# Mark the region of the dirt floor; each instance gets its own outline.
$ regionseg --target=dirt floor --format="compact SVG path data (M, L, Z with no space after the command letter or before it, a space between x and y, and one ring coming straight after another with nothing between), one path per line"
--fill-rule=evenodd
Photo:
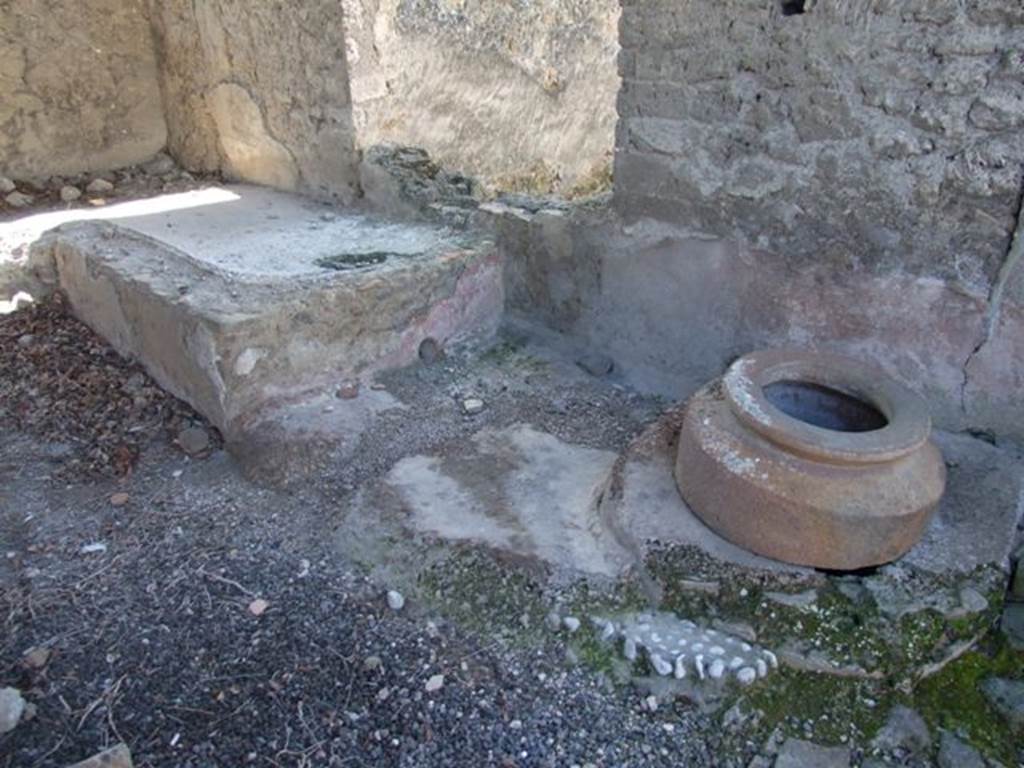
M595 381L553 394L539 373L533 394L512 393L484 362L474 371L455 360L394 375L386 386L407 405L405 427L370 440L343 472L328 472L282 492L246 481L215 440L202 456L189 456L173 441L183 428L206 425L186 407L173 401L54 304L0 318L3 355L0 370L0 555L0 682L21 688L36 714L0 740L0 766L63 766L122 740L131 746L136 766L341 765L499 765L503 766L746 765L744 750L720 752L718 723L684 701L652 710L643 696L573 663L559 637L539 631L528 645L450 623L431 601L417 599L414 586L401 612L388 607L383 583L351 558L334 533L344 523L347 499L361 480L379 473L403 454L460 441L484 423L513 423L526 417L601 447L617 448L657 411L654 405ZM488 403L483 415L466 417L458 395L471 389ZM453 554L437 542L420 541L415 551L439 561ZM401 583L422 566L391 562L386 573ZM26 651L45 648L43 665L26 661ZM425 690L434 675L445 676L439 691ZM395 559L411 550L395 545ZM499 346L492 361L511 349Z
M942 729L968 737L1005 764L1024 751L976 689L987 675L1024 679L1024 656L987 641L913 692L886 678L860 680L782 668L742 697L710 702L644 684L615 647L602 646L587 619L597 609L646 610L661 583L663 606L685 616L716 617L727 599L759 602L755 577L674 549L657 558L653 586L640 579L582 579L547 561L441 540L395 519L396 505L369 493L404 457L458 457L480 432L527 424L571 445L620 453L667 405L619 386L615 373L595 377L576 366L572 355L509 333L483 348L444 351L419 364L364 383L359 399L392 402L344 453L324 444L313 459L288 432L279 454L304 472L272 485L224 451L217 431L69 316L59 298L0 317L0 686L18 688L30 706L30 715L0 740L0 767L66 766L120 742L130 745L135 766L464 766L617 768L621 766L770 766L787 736L832 744L859 765L930 766ZM899 702L921 710L936 740L923 749L898 740L879 748L871 739ZM849 640L850 624L832 626L828 615L849 609L823 574L810 574L792 589L819 589L824 611L768 609ZM991 623L1003 590L990 595L991 611L960 621L966 634ZM910 640L946 643L934 621ZM584 622L576 634L551 619L572 614ZM855 634L879 616L858 607ZM711 581L723 590L711 596L686 592ZM389 589L405 596L400 610L388 604ZM466 414L469 397L483 401L480 413Z

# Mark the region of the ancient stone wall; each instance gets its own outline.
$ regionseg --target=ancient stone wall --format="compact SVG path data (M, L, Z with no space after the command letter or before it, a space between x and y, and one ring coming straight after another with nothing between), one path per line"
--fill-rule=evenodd
M720 0L623 0L620 117L617 141L616 188L619 209L630 219L648 216L683 223L699 233L733 237L785 255L795 263L830 263L839 269L900 270L955 281L971 292L986 294L998 275L1020 207L1024 148L1024 5L1018 0Z
M151 0L169 122L171 152L189 168L223 169L230 177L349 201L355 194L358 173L351 114L342 4L335 0L315 0L299 3L282 3L271 0Z
M1024 231L1020 224L1024 163L1024 6L1017 0L622 0L619 115L616 140L615 211L504 215L501 226L509 264L507 293L512 314L543 323L613 357L622 376L636 385L680 397L721 373L730 360L755 348L785 344L827 348L871 360L927 397L939 425L1024 437Z
M511 3L488 0L345 0L354 115L361 149L387 142L422 147L444 166L480 177L487 186L504 190L581 193L609 185L619 79L616 71L618 0L543 0Z
M165 146L166 132L150 28L142 0L91 0L85 4L59 0L0 0L0 174L15 178L42 179L55 174L72 174L129 165L148 158Z

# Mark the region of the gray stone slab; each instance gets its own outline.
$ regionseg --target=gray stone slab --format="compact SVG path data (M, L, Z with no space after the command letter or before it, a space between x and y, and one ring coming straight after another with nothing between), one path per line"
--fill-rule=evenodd
M66 293L75 313L122 353L139 359L164 387L192 404L231 438L239 424L270 405L296 400L334 386L342 379L412 363L426 337L445 342L493 333L500 319L503 303L500 259L491 241L455 236L440 227L398 224L322 206L288 194L249 187L218 188L214 197L164 199L162 210L134 209L113 220L67 223L47 233L33 246L31 260L36 276ZM323 266L323 259L339 259L343 266L352 267L352 258L368 265L342 271Z
M383 494L370 494L362 501L374 508L396 493L407 514L407 525L415 530L453 540L471 541L529 558L538 558L558 568L609 576L618 575L633 559L601 522L595 509L609 482L616 453L571 444L522 424L499 430L485 429L475 435L467 450L439 456L423 455L409 457L397 463L384 479Z

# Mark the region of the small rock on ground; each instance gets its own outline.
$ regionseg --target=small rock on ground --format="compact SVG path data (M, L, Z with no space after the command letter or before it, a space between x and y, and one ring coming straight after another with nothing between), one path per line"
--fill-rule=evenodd
M425 685L425 690L429 693L438 691L443 687L445 680L445 676L442 674L436 674L429 678Z
M938 758L938 768L986 768L986 763L977 750L960 740L950 732L943 731Z
M206 430L200 427L191 426L184 429L179 432L177 439L178 444L185 453L191 456L195 456L204 452L210 447L210 437Z
M4 734L13 730L18 724L26 708L26 703L17 689L8 687L0 689L0 734Z
M875 747L888 750L901 748L914 752L925 752L931 748L931 737L926 724L921 716L913 710L901 705L897 705L890 711L886 723L872 742Z
M73 202L81 198L82 192L77 187L70 185L64 185L60 191L60 197L63 202Z
M360 389L360 383L356 380L348 380L341 383L341 384L336 392L336 398L344 400L351 400L358 397Z
M10 179L4 176L0 176L0 194L7 194L16 190L16 186L14 182Z
M51 655L51 650L44 647L34 647L25 653L23 658L24 662L29 668L38 669L45 667L49 660Z
M463 399L462 407L464 412L469 415L475 415L480 413L484 410L485 404L483 400L473 397Z
M248 609L251 614L258 617L265 613L269 606L269 602L261 598L257 598L250 602Z
M146 173L151 175L160 176L173 172L177 167L175 161L165 153L162 152L157 154L154 158L142 164L141 169Z
M982 691L996 709L1016 728L1024 728L1024 681L1017 681L999 678L990 678L982 683Z
M128 747L122 743L69 767L72 768L133 768L132 756Z
M110 182L102 178L98 178L90 182L86 188L87 192L95 194L107 193L113 191L114 185Z
M775 763L775 768L848 768L850 763L850 753L847 747L826 747L802 740L790 738L782 745Z
M395 611L401 610L405 604L405 597L399 592L391 589L387 594L387 602L390 608Z
M611 373L614 367L614 363L612 359L606 355L599 353L587 353L576 360L578 366L588 373L596 377L600 377L605 376Z
M22 208L30 205L33 201L33 197L17 191L13 191L4 198L8 205L14 208Z

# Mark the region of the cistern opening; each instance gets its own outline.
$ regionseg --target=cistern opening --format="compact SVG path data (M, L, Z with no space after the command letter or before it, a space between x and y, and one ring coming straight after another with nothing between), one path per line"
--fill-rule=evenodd
M783 380L765 386L763 391L768 401L784 413L800 421L828 430L854 433L874 431L887 426L888 420L884 414L871 404L850 394L822 385L805 381Z

